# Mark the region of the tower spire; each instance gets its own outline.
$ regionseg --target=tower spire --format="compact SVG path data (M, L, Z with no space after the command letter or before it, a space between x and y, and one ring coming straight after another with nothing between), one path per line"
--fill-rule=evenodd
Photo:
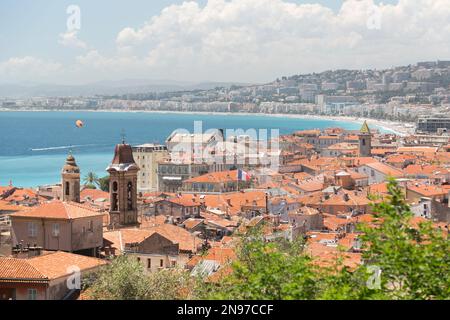
M365 120L360 130L360 133L363 134L370 134L371 132L366 120Z
M70 150L65 163L62 169L61 175L62 179L62 197L63 201L67 201L80 202L80 170L76 163L75 159Z
M125 144L125 140L126 136L125 131L123 128L121 131L122 144Z

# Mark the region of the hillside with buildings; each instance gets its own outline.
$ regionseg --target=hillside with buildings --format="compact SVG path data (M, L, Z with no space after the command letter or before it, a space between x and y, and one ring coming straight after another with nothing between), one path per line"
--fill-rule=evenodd
M89 274L102 270L117 257L124 256L137 261L147 275L162 270L181 270L183 274L203 274L207 283L218 282L232 271L231 262L238 260L241 237L262 227L264 241L271 242L304 240L306 251L317 265L325 267L334 264L338 258L350 271L365 265L364 254L368 250L360 245L366 233L360 226L361 222L375 223L377 215L372 204L389 198L388 179L394 179L401 190L402 198L412 211L411 229L425 221L448 237L450 217L449 195L450 189L450 151L449 136L416 135L403 137L377 132L364 123L360 130L350 131L339 128L320 130L301 130L262 145L246 136L224 138L221 130L206 134L188 135L175 132L168 137L164 145L147 144L132 146L123 141L114 148L113 159L107 169L107 184L100 189L81 183L82 171L73 155L69 154L61 172L61 184L30 189L12 185L0 187L0 267L1 297L8 299L68 299L80 296L80 288L65 288L60 280L71 276L62 271L70 264L79 265L83 279L89 279ZM84 299L90 295L82 293Z

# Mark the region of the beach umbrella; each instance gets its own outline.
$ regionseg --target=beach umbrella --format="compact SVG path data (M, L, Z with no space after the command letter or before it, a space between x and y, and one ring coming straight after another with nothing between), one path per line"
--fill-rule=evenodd
M84 124L81 120L77 120L76 122L76 126L79 128L83 127L84 125Z

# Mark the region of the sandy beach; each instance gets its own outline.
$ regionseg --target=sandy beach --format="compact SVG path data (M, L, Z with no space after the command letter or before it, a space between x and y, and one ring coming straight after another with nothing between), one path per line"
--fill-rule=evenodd
M119 113L123 112L140 113L180 114L217 115L229 116L227 115L240 116L252 116L273 117L305 119L320 119L336 121L341 121L361 123L362 124L365 120L370 125L379 127L389 132L402 136L413 134L415 129L415 123L401 122L392 121L358 117L340 116L311 115L291 114L281 114L259 113L237 112L215 112L193 111L179 111L157 110L117 110L113 109L95 110L87 110L83 109L77 110L67 110L61 109L45 110L31 109L13 110L0 108L0 112L50 112L54 111L59 112L115 112Z

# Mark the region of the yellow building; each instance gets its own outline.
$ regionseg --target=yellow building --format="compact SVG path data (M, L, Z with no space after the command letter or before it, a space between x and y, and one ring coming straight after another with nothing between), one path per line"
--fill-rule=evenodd
M140 169L138 176L138 181L137 188L139 192L147 192L156 191L158 187L158 177L157 173L158 163L169 156L166 146L162 145L150 144L142 144L144 145L133 146L133 156L136 162Z

